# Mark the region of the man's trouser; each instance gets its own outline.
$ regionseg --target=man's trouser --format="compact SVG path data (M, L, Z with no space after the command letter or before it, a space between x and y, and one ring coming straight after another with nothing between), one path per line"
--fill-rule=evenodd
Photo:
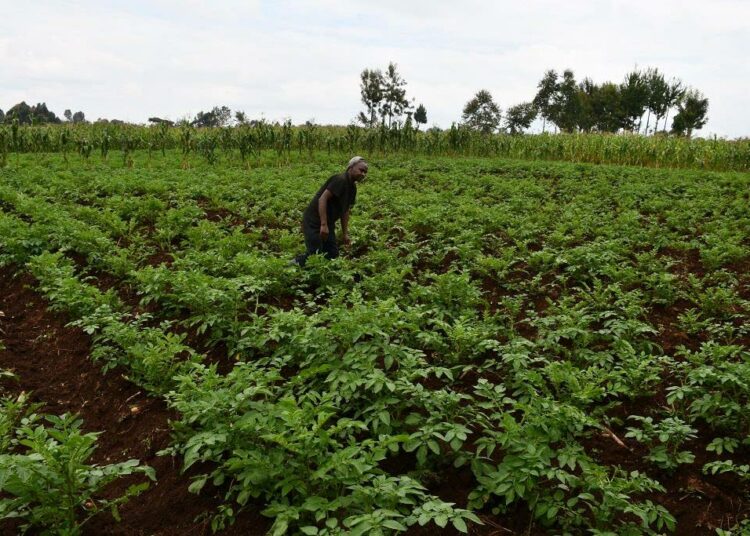
M329 233L326 241L322 241L320 235L320 229L319 225L312 225L303 221L302 227L305 241L306 251L305 253L296 257L297 264L304 266L308 257L314 254L324 254L325 258L330 259L338 257L339 253L336 241L335 232L335 224L329 225Z

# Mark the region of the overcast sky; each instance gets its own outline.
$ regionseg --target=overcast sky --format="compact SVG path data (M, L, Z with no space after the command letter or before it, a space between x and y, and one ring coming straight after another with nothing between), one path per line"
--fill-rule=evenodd
M103 117L144 123L150 115L178 119L223 104L257 118L342 124L352 120L360 109L359 74L363 68L383 68L393 60L407 82L407 95L426 106L429 123L445 127L460 119L462 106L478 89L487 88L503 108L532 98L544 70L572 68L579 80L589 75L597 82L620 81L631 68L653 66L702 91L710 100L709 121L700 135L750 136L750 0L571 0L481 1L431 0L323 0L312 2L233 0L28 1L0 0L0 109L6 110L19 101L44 102L61 117L65 108L84 111L88 120Z

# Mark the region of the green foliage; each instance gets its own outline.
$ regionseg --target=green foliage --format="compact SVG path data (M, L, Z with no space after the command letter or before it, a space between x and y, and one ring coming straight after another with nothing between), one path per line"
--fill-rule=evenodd
M750 519L746 519L739 521L736 525L729 529L725 529L717 528L716 531L717 536L747 536L750 532Z
M395 63L390 62L385 71L378 69L364 69L360 75L360 87L361 99L366 109L358 115L358 119L364 126L373 127L377 126L377 116L380 115L380 125L385 127L387 118L387 128L394 126L394 117L398 126L401 116L411 108L411 103L406 97L406 82L399 73ZM419 116L425 120L419 122L426 123L426 112Z
M84 433L81 429L82 421L71 415L46 416L47 426L41 424L42 417L32 414L21 419L14 431L13 438L0 453L0 519L17 518L21 520L21 530L25 532L32 528L41 529L43 534L79 534L82 525L102 511L109 511L119 520L118 506L147 489L148 483L134 484L120 497L106 499L98 495L106 486L123 476L141 473L155 481L154 470L134 460L101 466L87 463L94 451L98 433ZM3 408L4 417L8 407Z
M504 126L508 133L512 135L522 133L524 129L529 128L536 117L538 112L533 103L529 102L527 103L523 103L512 106L507 109Z
M500 125L501 115L501 109L494 101L489 91L483 89L477 92L475 96L467 102L463 109L462 119L465 125L470 129L478 131L484 134L489 134L495 132Z
M623 160L652 165L706 158L694 142L610 136L486 137L459 126L444 133L350 127L345 134L312 124L301 127L248 122L237 129L156 128L147 131L150 144L167 146L162 159L134 149L131 168L93 152L87 162L55 155L18 154L12 170L0 170L0 266L30 273L51 305L92 336L92 357L107 370L115 367L150 392L163 394L178 415L170 449L194 475L193 492L217 486L226 495L212 522L216 530L232 522L250 504L263 506L277 534L397 533L418 525L471 531L478 508L488 517L529 512L535 524L553 532L647 534L668 532L676 521L662 506L661 467L678 472L689 459L694 435L707 442L706 479L731 471L741 483L748 428L747 280L748 176L738 174L437 156L444 153ZM371 157L387 151L414 151L411 157L372 157L372 176L362 185L351 223L353 243L335 262L313 257L304 271L287 263L300 250L299 211L331 169L347 162L339 150L371 146ZM596 440L603 433L646 443L651 477L606 464ZM633 403L666 392L669 414L649 413L624 425L620 419ZM428 490L450 487L460 470L465 509ZM108 125L109 135L141 144L140 130ZM93 125L71 127L71 139L102 140ZM198 147L209 137L215 142L213 164Z
M427 113L425 108L423 104L420 104L416 109L414 113L414 121L418 124L426 124L428 119L427 118Z
M141 165L152 165L153 150L161 151L160 164L170 169L191 167L196 159L206 162L211 148L224 154L228 164L246 169L248 155L254 155L253 165L263 166L270 163L288 163L293 152L321 162L334 155L343 163L354 153L383 156L392 153L423 156L454 155L496 157L529 160L551 160L660 167L747 171L750 167L750 141L743 139L734 140L690 138L679 136L610 135L623 129L622 98L618 84L606 83L599 86L585 79L576 88L577 99L557 97L558 102L581 101L573 107L581 110L574 133L515 136L502 133L489 136L479 130L458 126L443 130L433 128L423 131L413 128L412 122L394 121L391 127L380 125L376 128L321 126L310 136L310 125L293 126L261 120L241 123L231 127L207 127L197 130L187 122L172 126L166 123L145 127L112 123L89 123L40 126L22 126L16 122L7 126L8 153L61 152L66 160L72 142L85 139L93 154L97 150L101 155L97 162L106 161L115 146L108 146L116 139L124 167L134 166L133 151L143 150L147 156ZM532 103L546 121L554 119L557 107L551 99L545 116L536 98ZM199 132L203 135L204 152L196 157ZM181 151L183 158L175 160L172 150ZM680 97L683 91L680 86L675 89Z
M231 110L226 106L215 106L213 109L207 112L200 111L191 123L192 126L200 128L203 127L224 127L229 123L231 116Z
M22 419L27 418L39 408L39 404L30 404L28 400L28 394L23 392L16 396L5 396L0 399L0 453L8 453L15 439L15 433ZM11 374L4 371L0 378L15 377Z
M700 92L693 90L685 93L678 103L678 111L673 120L672 127L672 131L679 134L686 134L689 138L692 134L693 130L697 130L703 127L707 121L708 105L708 99L703 96Z
M646 459L663 469L674 470L681 464L688 464L693 462L696 456L687 450L678 450L686 440L695 439L697 430L691 427L677 417L667 417L655 423L652 417L630 416L629 418L640 423L640 428L629 427L626 436L650 446L650 452Z
M681 354L688 360L678 369L681 379L680 384L670 387L667 400L686 413L692 421L703 420L719 430L742 437L750 432L750 385L747 380L750 373L750 354L740 346L706 343L696 352L685 350Z
M45 103L41 103L31 106L23 101L8 109L4 115L4 122L9 123L16 121L20 124L33 124L60 123L61 121L52 111L48 110Z

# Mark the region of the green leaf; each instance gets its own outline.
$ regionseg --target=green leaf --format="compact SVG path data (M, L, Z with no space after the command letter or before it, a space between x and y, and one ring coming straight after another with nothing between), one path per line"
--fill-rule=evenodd
M283 519L277 518L275 522L272 527L272 536L282 536L287 533L288 525L288 521Z
M206 475L198 478L192 482L188 488L188 491L195 494L199 493L206 483L209 476Z
M393 519L387 519L389 520L385 520L382 524L386 527L395 530L402 531L406 531L407 529L404 525Z
M139 495L150 487L150 482L143 482L135 484L129 486L126 492L126 496L133 497Z
M456 530L463 533L468 533L468 529L466 524L464 520L460 517L456 517L452 519L452 523Z

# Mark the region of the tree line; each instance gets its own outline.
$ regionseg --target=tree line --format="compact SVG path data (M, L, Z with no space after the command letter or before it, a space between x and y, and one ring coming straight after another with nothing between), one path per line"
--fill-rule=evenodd
M666 133L670 111L674 111L670 132L690 137L694 131L703 127L707 121L708 99L697 90L687 87L681 80L674 78L668 80L656 67L629 72L621 83L607 82L597 84L590 77L578 82L572 70L568 69L559 74L554 70L548 70L537 85L537 92L531 100L511 106L504 113L487 89L479 90L464 106L460 124L483 133L505 132L511 134L520 134L538 118L542 119L542 132L546 131L548 124L563 132L627 132L649 134ZM406 83L394 64L390 63L387 69L364 69L360 76L360 96L365 109L358 114L358 121L365 126L385 125L390 127L394 123L426 123L426 111L422 104L414 111L413 104L406 96Z
M693 130L701 129L707 121L708 101L699 91L688 87L681 80L674 78L668 80L656 67L628 72L621 83L605 82L598 85L588 77L577 83L572 70L566 70L560 75L553 70L547 71L538 85L538 90L532 102L545 123L549 121L565 132L583 131L616 132L620 131L639 132L646 135L658 133L661 124L661 132L666 133L670 111L675 110L671 128L672 133L691 136Z
M679 78L668 79L656 67L628 72L621 83L609 82L597 84L590 77L578 82L572 70L567 69L560 74L553 70L548 70L537 85L537 91L531 100L508 107L504 112L487 89L480 90L464 105L460 125L484 133L504 132L513 135L523 133L538 118L542 120L542 133L551 125L560 132L629 132L646 134L666 133L671 112L671 133L689 136L707 123L708 100L700 91L687 87ZM427 113L423 104L415 105L415 99L406 97L406 82L395 63L390 62L385 69L367 68L360 73L360 96L365 109L358 113L355 121L366 127L394 127L407 126L418 129L427 123ZM42 103L31 106L21 101L6 112L0 111L0 123L36 124L87 123L84 113L64 110L64 122ZM233 122L238 125L255 124L241 111L232 112L228 106L215 106L211 110L198 112L193 118L178 122L196 127L226 127ZM175 125L174 121L152 116L148 121L155 124Z
M47 108L46 103L42 102L32 106L23 101L4 112L0 108L0 123L16 123L24 125L60 124L64 121L53 112ZM66 109L63 115L66 122L75 123L86 123L85 112L79 111L72 113L70 109Z

